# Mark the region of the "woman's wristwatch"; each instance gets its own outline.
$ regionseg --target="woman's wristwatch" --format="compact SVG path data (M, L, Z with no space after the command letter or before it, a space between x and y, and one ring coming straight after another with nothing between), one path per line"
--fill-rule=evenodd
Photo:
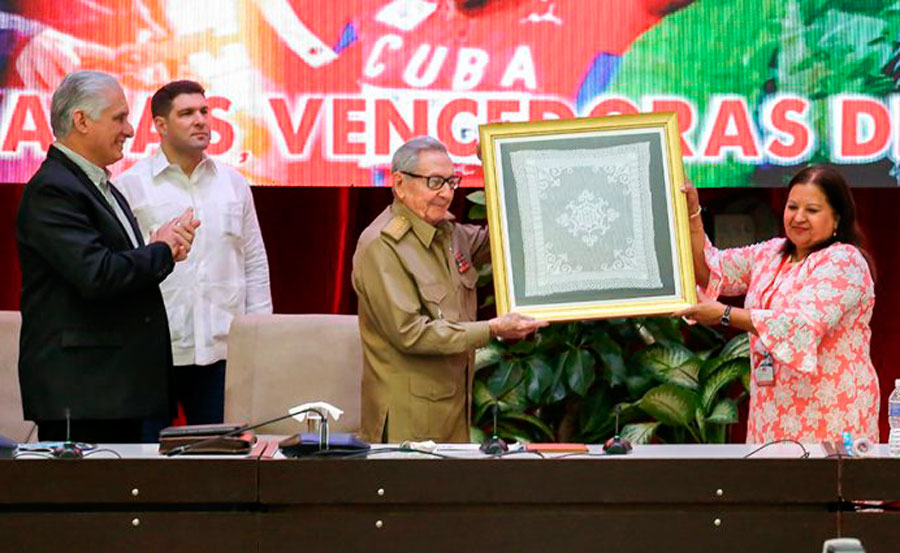
M728 305L725 309L721 317L720 321L723 326L730 326L731 320L731 316L732 306Z

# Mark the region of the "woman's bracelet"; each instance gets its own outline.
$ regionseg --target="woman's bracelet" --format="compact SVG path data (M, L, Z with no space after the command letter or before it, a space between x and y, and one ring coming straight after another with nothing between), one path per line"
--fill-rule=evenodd
M700 215L702 211L702 207L700 206L699 205L697 211L689 216L690 220L691 219L701 216Z

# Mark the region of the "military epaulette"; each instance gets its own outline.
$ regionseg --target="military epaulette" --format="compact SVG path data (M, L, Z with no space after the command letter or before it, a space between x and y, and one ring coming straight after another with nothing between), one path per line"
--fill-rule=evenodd
M395 241L399 241L407 231L409 231L411 227L410 221L402 215L397 215L392 218L382 230L381 232L391 238Z

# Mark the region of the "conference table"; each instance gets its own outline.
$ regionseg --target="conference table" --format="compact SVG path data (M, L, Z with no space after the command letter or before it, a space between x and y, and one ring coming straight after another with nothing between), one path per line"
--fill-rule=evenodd
M220 552L467 551L754 552L821 551L824 540L842 536L860 537L869 553L900 551L900 512L883 509L879 502L900 499L900 460L887 458L884 445L870 458L828 457L819 445L805 444L810 456L802 458L799 444L778 444L759 451L751 445L646 445L624 456L604 455L598 446L590 446L587 454L536 454L522 451L491 459L469 445L439 445L434 455L377 447L367 457L285 459L277 449L277 437L262 436L250 455L162 457L154 445L113 445L82 460L43 459L32 456L0 461L0 551L211 551Z

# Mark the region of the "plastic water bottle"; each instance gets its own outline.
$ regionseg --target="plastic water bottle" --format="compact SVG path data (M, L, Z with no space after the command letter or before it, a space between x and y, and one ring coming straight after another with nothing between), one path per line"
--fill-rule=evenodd
M889 453L891 457L900 457L900 379L895 379L895 388L891 394L888 401L888 410L890 430L889 441Z

